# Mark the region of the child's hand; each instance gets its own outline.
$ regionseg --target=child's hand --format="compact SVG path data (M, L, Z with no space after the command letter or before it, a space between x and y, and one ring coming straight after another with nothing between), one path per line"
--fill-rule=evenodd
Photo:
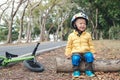
M95 58L97 53L92 54L94 55L94 59Z
M100 57L99 54L94 54L94 58L97 59L101 58Z
M96 54L94 54L94 58L96 58Z
M71 59L71 56L68 56L65 58L70 59Z

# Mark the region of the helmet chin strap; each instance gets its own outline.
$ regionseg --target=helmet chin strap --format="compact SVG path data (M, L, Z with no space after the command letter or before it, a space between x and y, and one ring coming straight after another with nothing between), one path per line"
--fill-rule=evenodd
M80 38L80 36L85 30L84 31L80 31L77 27L78 26L74 25L75 29L78 33L77 36L79 36Z

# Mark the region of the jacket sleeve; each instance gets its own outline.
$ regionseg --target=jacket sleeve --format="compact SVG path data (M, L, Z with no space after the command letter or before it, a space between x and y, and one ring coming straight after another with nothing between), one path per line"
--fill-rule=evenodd
M95 51L94 44L93 46L91 35L90 35L88 43L89 43L90 51L93 53L97 53Z
M69 57L73 54L71 53L72 49L72 39L70 35L69 34L68 39L65 51L65 55Z

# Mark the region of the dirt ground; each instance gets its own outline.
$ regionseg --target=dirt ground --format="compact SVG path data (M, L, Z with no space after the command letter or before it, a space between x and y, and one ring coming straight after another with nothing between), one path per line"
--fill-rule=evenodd
M71 80L72 76L71 77L72 73L71 72L69 73L56 73L55 58L58 57L65 57L64 53L65 49L65 47L64 47L51 51L44 53L36 57L39 63L40 62L44 67L46 69L42 72L32 72L30 71L26 68L24 66L22 62L10 67L1 68L0 71L0 80ZM96 52L97 50L96 59L98 58L107 59L120 59L120 40L118 41L114 40L110 41L112 40L102 40L98 41L94 41ZM120 71L117 72L95 72L96 76L91 78L87 77L84 73L80 74L84 77L83 78L79 80L120 80Z

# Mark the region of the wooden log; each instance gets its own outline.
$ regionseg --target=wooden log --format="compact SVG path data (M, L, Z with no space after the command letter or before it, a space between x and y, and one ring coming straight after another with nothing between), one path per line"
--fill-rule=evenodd
M120 59L112 59L100 60L101 59L97 60L94 61L92 67L93 65L93 70L96 71L111 72L113 72L120 71ZM57 57L56 60L56 72L69 72L73 71L71 62L70 58L69 60L65 58L61 58ZM85 71L85 63L83 62L81 62L80 69L81 71Z

